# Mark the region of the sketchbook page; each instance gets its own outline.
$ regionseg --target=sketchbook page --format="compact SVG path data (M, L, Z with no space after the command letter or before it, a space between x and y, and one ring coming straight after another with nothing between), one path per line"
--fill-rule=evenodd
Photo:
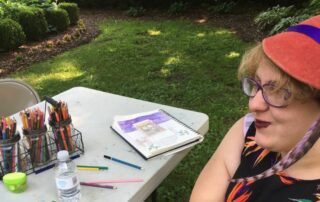
M144 156L148 158L158 154L163 153L170 150L194 141L202 137L197 133L188 128L167 114L160 110L155 110L149 112L126 116L116 116L112 127L125 139L134 147L141 152Z

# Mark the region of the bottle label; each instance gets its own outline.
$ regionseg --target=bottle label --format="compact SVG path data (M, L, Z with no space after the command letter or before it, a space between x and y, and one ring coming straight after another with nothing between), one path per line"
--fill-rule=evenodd
M77 183L77 178L78 177L74 176L71 178L63 178L57 177L56 180L56 184L57 188L63 190L67 190L73 188L77 185L78 181Z

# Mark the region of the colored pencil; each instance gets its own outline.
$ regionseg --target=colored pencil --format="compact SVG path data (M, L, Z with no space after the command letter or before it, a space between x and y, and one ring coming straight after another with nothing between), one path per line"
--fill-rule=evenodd
M68 148L65 136L63 128L60 128L60 134L62 138L64 147L64 149L68 151Z
M96 184L111 183L125 183L138 182L142 182L145 180L141 179L137 179L139 178L135 179L134 178L132 179L120 179L104 180L90 181L86 181L86 183L91 184Z
M91 171L105 171L103 169L95 168L88 168L82 167L78 167L78 170Z
M109 167L103 166L96 166L82 165L77 165L77 168L90 168L103 170L107 170L108 168Z
M78 170L82 170L93 171L105 171L108 169L91 168L82 167L78 167Z
M119 163L132 167L138 169L143 170L143 168L139 166L125 161L112 157L105 155L104 154L104 158L106 158Z
M97 187L101 188L114 189L118 189L116 187L111 185L107 185L93 184L89 184L85 182L80 182L80 185L86 186Z

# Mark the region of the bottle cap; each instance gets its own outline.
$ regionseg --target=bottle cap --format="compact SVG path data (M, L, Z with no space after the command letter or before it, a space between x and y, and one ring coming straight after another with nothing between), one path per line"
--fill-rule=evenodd
M3 176L3 182L5 186L6 186L8 190L15 193L19 193L25 191L27 186L27 177L25 173L20 172L17 172L13 173L9 173Z
M69 159L69 155L68 151L64 150L62 150L58 152L57 155L57 159L60 161L67 161Z

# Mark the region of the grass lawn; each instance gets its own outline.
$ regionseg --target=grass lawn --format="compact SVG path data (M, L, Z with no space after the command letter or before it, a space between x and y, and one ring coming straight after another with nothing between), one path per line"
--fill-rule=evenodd
M158 201L188 201L194 183L201 170L212 154L225 133L234 122L246 112L246 99L242 94L239 88L239 83L236 78L236 71L241 57L248 44L244 43L233 33L229 30L214 27L185 20L160 21L119 20L111 19L101 23L102 34L91 43L74 49L44 62L33 65L25 71L14 73L9 76L24 80L33 86L39 93L41 97L47 95L52 96L75 86L83 86L122 95L206 113L210 118L210 129L204 141L192 149L190 153L158 188Z

